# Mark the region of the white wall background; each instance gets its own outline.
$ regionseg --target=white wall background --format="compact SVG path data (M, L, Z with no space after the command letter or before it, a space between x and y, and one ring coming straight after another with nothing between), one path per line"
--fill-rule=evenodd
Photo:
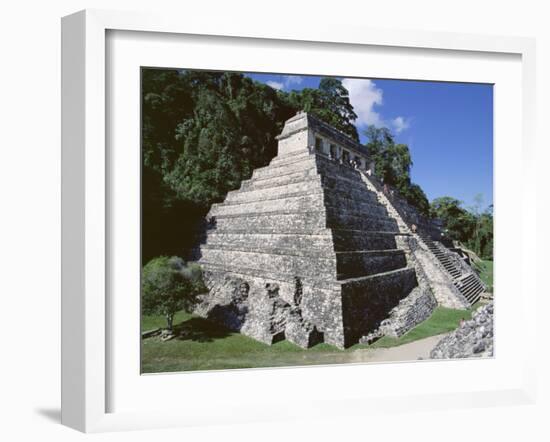
M128 10L170 10L188 19L198 12L214 14L230 20L259 20L282 21L288 16L325 23L336 22L383 28L398 28L537 37L538 115L538 139L540 154L537 173L530 186L537 186L545 198L548 193L548 145L545 131L549 122L550 37L549 14L542 1L472 1L450 2L419 0L401 0L369 2L303 2L282 0L262 3L233 0L204 2L123 0L58 0L54 1L12 0L0 9L0 227L0 438L7 441L28 440L82 440L87 436L99 440L150 440L154 438L196 440L367 440L463 440L471 434L475 440L548 440L550 429L545 425L549 415L550 390L548 381L542 376L539 381L540 401L534 406L432 412L415 412L399 415L384 415L362 420L340 420L317 422L297 422L184 430L167 430L85 436L59 425L60 291L60 17L84 8L104 8ZM546 258L542 252L549 247L545 225L549 209L540 206L538 257L533 257L533 272L538 271L541 282ZM540 373L550 373L548 334L539 324L541 339ZM532 309L539 312L549 311L548 290L540 283L540 303Z

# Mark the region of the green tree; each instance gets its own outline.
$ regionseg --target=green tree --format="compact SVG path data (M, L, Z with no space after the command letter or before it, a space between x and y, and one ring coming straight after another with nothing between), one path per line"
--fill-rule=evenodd
M493 206L491 205L481 216L479 243L480 256L483 258L493 260L493 247L494 249L493 240Z
M432 214L443 221L447 231L448 235L451 239L459 241L472 250L482 258L487 259L493 259L493 222L492 205L488 207L485 211L481 211L481 208L483 200L481 195L477 195L474 199L475 203L469 210L464 208L461 201L451 197L446 196L434 199L431 205Z
M476 220L474 215L462 207L462 202L454 198L447 196L437 198L432 201L431 208L433 216L442 220L447 231L447 234L451 239L460 241L466 244L473 236L475 229Z
M142 69L142 153L143 165L142 180L143 261L159 254L182 254L187 257L201 234L202 219L213 202L221 201L229 190L237 188L242 180L249 178L255 168L266 165L276 153L277 143L275 138L281 131L285 121L297 111L273 89L236 73Z
M393 135L389 129L385 127L378 127L371 125L364 131L368 141L365 145L369 153L375 164L375 175L385 183L397 189L407 202L417 208L423 215L430 216L430 204L424 192L419 185L412 183L410 175L410 170L413 164L411 155L408 146L404 144L396 144Z
M475 225L472 237L468 240L467 245L477 253L481 258L492 259L493 253L493 216L492 212L493 206L489 206L486 210L482 211L483 201L483 194L477 194L474 198L474 205L469 209L475 218Z
M184 309L189 311L196 302L196 297L204 288L202 281L200 267L195 262L188 265L180 258L161 256L150 260L142 269L142 313L146 315L159 314L166 318L168 330L172 331L174 314L178 311Z
M356 141L359 141L358 133L354 123L357 117L349 98L349 93L340 80L336 78L325 77L321 79L317 89L309 88L305 88L300 91L293 91L288 94L283 93L281 94L290 104L294 108L313 114L323 121L341 131Z

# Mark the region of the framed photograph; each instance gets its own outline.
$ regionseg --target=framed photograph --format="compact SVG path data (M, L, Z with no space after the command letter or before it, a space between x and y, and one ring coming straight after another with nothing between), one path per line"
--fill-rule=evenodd
M531 402L534 394L533 337L536 324L523 319L536 292L523 264L535 243L534 187L523 186L534 154L531 137L534 106L534 43L530 39L345 28L338 26L261 26L211 22L204 17L182 25L176 18L105 11L85 11L63 18L62 309L62 423L85 432L362 414L415 408L432 409ZM513 329L518 320L525 324L521 336Z

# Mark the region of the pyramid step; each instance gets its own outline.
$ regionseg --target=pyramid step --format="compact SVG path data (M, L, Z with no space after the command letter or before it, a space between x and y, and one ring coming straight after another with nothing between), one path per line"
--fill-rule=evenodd
M472 285L476 285L480 286L481 285L478 280L474 277L472 276L471 278L466 281L465 282L465 283L461 286L466 288L472 286Z
M284 273L281 268L272 272L257 266L247 267L230 263L221 264L219 263L211 263L201 258L200 263L206 276L210 273L219 274L225 276L230 274L244 279L251 278L258 278L265 281L266 280L276 282L282 284L288 284L288 281L293 281L295 277L299 277L304 286L311 286L318 290L339 290L339 285L330 277L321 274L312 276L298 273L294 271L290 273Z
M482 291L482 287L475 285L473 286L472 286L463 290L462 293L466 296L468 296L472 294L477 294L481 289Z
M307 234L293 233L279 234L271 232L222 232L214 231L208 235L206 245L214 247L228 247L249 250L259 249L268 247L273 249L310 250L329 252L333 250L332 239L332 235L328 229L319 234Z
M458 279L455 283L455 285L464 283L465 282L470 279L470 278L474 276L470 273L463 275L459 280Z
M288 266L290 261L296 261L296 257L305 258L310 264L303 264L298 271L302 274L311 275L309 265L317 265L328 262L331 267L334 261L329 256L330 245L322 244L317 247L278 247L268 243L263 245L259 243L254 247L249 244L207 244L201 247L201 259L211 263L237 262L248 267L254 262L262 263L262 267L272 271L281 266ZM339 279L347 279L353 277L366 276L406 267L406 257L402 250L396 249L392 250L356 251L336 252L336 267ZM332 269L320 266L319 270L329 271ZM255 260L250 262L248 258ZM269 267L273 265L278 267Z
M481 287L477 287L475 291L473 292L472 297L476 297L483 292L484 292L484 289Z
M292 172L303 171L309 169L316 164L314 156L311 155L303 158L299 158L294 161L279 165L269 166L264 167L260 168L254 170L252 177L254 179L264 178L278 176Z
M361 175L356 171L348 170L344 171L347 173L340 173L336 170L329 168L328 169L318 165L318 172L328 181L338 186L342 186L351 185L355 188L364 188L369 190L367 191L377 194L376 190L370 187L361 179Z
M270 161L269 166L277 166L286 164L291 163L295 161L312 156L312 153L307 150L298 150L298 151L276 156Z
M352 201L347 202L347 198L325 195L325 204L327 208L327 212L331 214L335 211L339 212L340 215L364 217L366 216L392 220L388 215L384 207L378 204L374 204L369 202L359 201L354 202Z
M467 297L472 294L477 293L481 288L479 287L474 285L467 288L464 288L460 289L460 291L463 295Z
M398 232L399 230L397 223L389 217L380 217L351 214L350 213L333 208L327 207L326 211L327 217L327 226L334 229L354 229L372 231Z
M331 255L332 247L331 243L321 242L315 245L308 243L306 247L298 247L293 244L285 245L278 245L264 238L264 242L255 241L251 241L247 243L233 243L235 244L224 243L208 242L201 247L201 252L206 251L226 252L231 253L235 252L252 253L286 256L303 257L314 259L326 259ZM215 262L210 259L209 262Z
M470 304L473 304L478 301L483 290L476 290L464 296Z
M324 211L315 212L300 210L293 211L283 210L267 213L244 213L236 215L215 216L213 222L213 229L228 230L232 230L239 229L247 231L265 230L269 229L275 232L284 233L316 231L327 228L326 219L326 215Z
M478 283L472 274L469 274L467 277L462 280L461 281L459 287L462 288L466 288L473 284Z
M366 250L377 250L396 249L396 244L395 235L392 233L372 232L356 230L333 229L332 234L335 251L347 251L359 249Z
M345 279L376 274L398 269L406 267L407 263L405 254L403 250L393 249L395 250L358 251L336 252L337 266L337 279Z
M259 251L249 251L222 249L202 247L199 263L204 263L215 264L222 266L228 264L246 268L252 268L261 269L267 272L278 272L288 274L294 274L312 277L318 277L322 279L334 279L336 275L336 262L335 257L325 253L314 256L279 254L268 251L263 252Z
M327 195L336 195L348 198L353 201L358 200L365 201L369 201L375 204L380 204L376 194L366 188L363 183L350 183L347 179L346 181L340 180L336 181L323 176L322 181L323 187Z
M289 189L292 191L286 192L284 187L279 192L275 191L273 192L269 191L257 192L244 192L234 195L230 198L228 198L222 203L217 203L215 207L228 206L232 206L245 204L260 203L269 201L289 199L304 196L319 195L319 199L323 198L322 187L313 185L308 189Z
M478 284L478 282L476 278L471 274L462 282L462 287L466 287L473 284Z
M472 299L476 297L478 293L480 293L479 289L474 289L476 290L472 290L467 293L464 293L464 295L466 298L466 299L470 301Z
M479 301L484 290L479 290L481 291L476 292L476 294L470 298L470 302L472 305Z
M468 290L468 293L472 293L477 295L477 294L482 292L483 291L483 287L478 286L480 285L476 285L472 287Z
M313 165L309 168L298 171L291 171L284 174L262 178L253 178L241 182L241 186L240 190L246 190L250 189L252 190L269 188L274 186L296 182L300 182L309 178L319 177L316 169Z
M324 210L323 194L319 191L308 194L301 193L294 196L282 196L267 200L261 200L250 202L237 202L233 204L216 204L212 205L209 216L231 215L257 213L273 213L283 209L288 211L297 210L317 211Z
M406 267L373 275L357 277L353 277L337 281L337 283L343 287L349 288L354 290L360 288L377 286L381 284L386 284L391 281L395 281L406 280L411 290L417 285L415 269L411 267Z
M272 186L261 188L255 188L253 185L245 189L241 189L228 192L224 203L243 201L249 201L268 198L278 196L283 196L301 192L310 192L313 190L321 190L321 182L319 176L307 177L308 178L285 183L277 184Z

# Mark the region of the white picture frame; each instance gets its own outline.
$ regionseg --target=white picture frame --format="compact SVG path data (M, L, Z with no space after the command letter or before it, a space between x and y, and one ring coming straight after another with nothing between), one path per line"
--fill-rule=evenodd
M113 357L107 336L111 316L107 290L109 286L108 255L112 231L106 227L112 202L108 185L109 173L106 122L108 118L106 69L108 52L106 37L109 32L141 32L167 36L210 36L280 42L289 45L305 42L350 47L374 47L381 51L399 48L403 51L418 49L429 50L432 54L469 53L480 59L491 54L520 57L521 69L521 124L520 128L521 158L515 158L521 176L527 177L534 163L535 48L533 39L408 31L397 32L365 28L349 28L342 26L318 26L314 23L297 26L283 24L214 22L207 17L194 17L186 22L176 17L139 13L87 10L63 18L62 25L62 340L62 423L84 432L194 425L207 425L213 416L220 422L251 422L269 419L302 418L327 415L366 414L381 410L391 412L410 409L431 409L490 405L532 403L535 393L534 340L525 339L525 350L517 356L521 371L506 384L486 390L474 387L455 393L431 391L423 395L393 391L373 399L360 391L352 396L336 393L325 400L313 397L307 403L313 408L304 408L302 403L285 407L259 407L244 396L234 410L241 410L241 419L230 413L206 416L199 405L195 413L168 407L154 410L124 411L109 411L109 393L113 387L109 375L110 362ZM516 249L520 255L523 275L527 271L525 257L534 252L536 231L530 227L536 218L536 192L523 188L517 190L523 209L517 218L522 242ZM517 306L524 309L536 299L535 279L520 278L521 299ZM263 370L254 380L254 385L261 386L271 370ZM522 330L523 335L534 336L536 324L530 322ZM228 373L209 374L209 381L229 379ZM299 369L278 370L288 379L300 373ZM496 245L496 255L508 253ZM329 372L333 375L343 367L332 367ZM237 375L243 380L247 372L240 371ZM353 367L355 375L364 367ZM193 381L202 382L197 374Z

